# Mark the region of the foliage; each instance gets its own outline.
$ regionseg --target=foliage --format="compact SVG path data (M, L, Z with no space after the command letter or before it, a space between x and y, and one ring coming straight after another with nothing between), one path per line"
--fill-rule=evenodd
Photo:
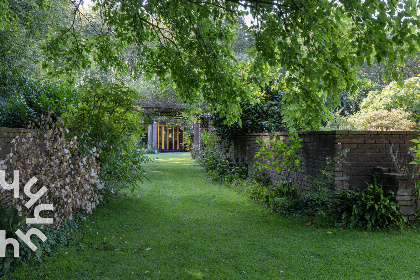
M41 263L49 256L57 246L67 246L72 239L72 236L80 230L87 216L85 211L79 211L73 215L71 220L68 220L62 223L56 228L48 227L44 227L37 225L33 225L32 228L39 228L48 239L44 242L39 242L35 239L34 242L38 248L35 254L20 238L15 238L19 241L20 254L20 258L13 258L11 250L8 250L8 255L4 258L0 259L0 271L7 275L7 274L20 265L25 266ZM11 233L16 231L18 229L22 229L19 222L23 222L23 218L18 215L16 209L2 209L2 206L0 205L2 212L0 224L0 229L6 229L7 237L12 237ZM2 223L2 221L6 221L8 223Z
M151 175L149 169L142 168L142 164L152 161L146 154L147 153L147 149L142 148L140 143L135 139L122 138L120 142L115 143L115 149L108 154L105 160L102 160L100 178L105 181L105 186L104 190L105 194L116 193L124 187L129 187L132 193L134 192L134 188L135 186L139 187L139 183L143 183L146 179L147 181Z
M99 156L98 158L101 168L100 177L104 180L106 193L116 192L122 187L128 184L131 186L141 183L149 177L148 172L142 168L141 164L149 160L137 140L141 138L143 129L141 118L142 114L133 104L133 100L137 97L137 93L133 90L119 83L109 84L104 84L96 79L92 79L80 88L82 96L78 105L69 109L63 117L71 135L77 136L81 144L80 150L89 150L94 148L98 149Z
M273 90L270 86L266 86L260 101L256 103L252 103L248 100L241 102L240 105L242 110L242 114L238 120L238 121L228 125L226 117L221 117L216 113L213 114L213 127L218 135L229 141L235 137L251 133L269 132L288 131L285 125L282 121L281 109L282 103L283 89Z
M363 109L355 114L348 117L347 120L356 130L378 130L382 131L397 130L414 130L418 128L418 125L410 119L410 114L403 109L396 109L384 110L370 111Z
M43 115L47 115L50 110L54 112L53 118L55 120L66 112L70 106L74 106L78 101L80 95L79 91L68 85L56 82L27 79L10 77L5 74L0 75L4 84L0 88L1 103L0 104L0 126L6 127L23 128L27 127L29 123L39 118Z
M333 117L324 129L326 130L337 129L362 130L413 130L418 128L417 124L420 119L420 103L418 102L420 89L419 85L420 77L415 77L405 80L404 85L400 85L396 82L391 83L382 89L380 86L367 80L363 81L364 85L358 90L362 92L348 97L349 100L344 103L347 107L345 106L339 111L335 113ZM355 107L352 107L350 99L355 98ZM360 100L364 95L365 97L360 103Z
M392 201L394 194L392 191L384 192L381 186L374 184L361 191L343 191L340 196L342 216L342 225L352 228L361 227L369 229L376 228L381 228L391 226L397 226L402 227L405 222L403 215L398 209L398 205Z
M381 91L371 91L361 104L361 108L370 111L386 110L397 109L406 109L410 113L411 119L417 122L420 120L420 77L414 77L405 81L403 85L400 85L396 82L392 82Z
M319 174L315 177L309 177L311 182L310 192L301 201L301 206L305 214L314 218L315 224L323 226L335 226L340 219L339 207L339 202L337 198L337 192L331 184L334 182L335 176L335 171L336 166L349 166L350 164L346 159L349 149L343 149L338 155L328 156L326 159L326 167L322 169L319 169Z
M69 1L63 0L4 0L0 2L0 15L4 13L10 15L7 17L0 16L0 70L1 75L5 74L14 77L27 77L38 78L42 76L41 69L41 62L45 58L40 46L45 43L49 36L53 34L59 26L66 26L70 23L72 10L72 5ZM6 19L6 27L4 20Z
M350 115L343 110L339 110L334 112L328 121L325 126L323 126L320 130L324 131L339 130L356 130L355 125L351 122L349 120Z
M147 80L139 80L129 86L139 92L139 101L144 102L169 102L182 103L182 101L178 98L174 89L168 85L161 85L158 79L155 75Z
M243 185L244 189L251 199L263 203L273 211L289 215L295 215L306 211L301 207L302 203L301 199L298 195L297 190L290 182L281 182L278 184L273 184L266 173L260 171L252 170L249 177L241 183Z
M411 178L415 183L415 193L414 195L418 198L416 199L420 200L420 178L419 180L420 172L420 138L418 139L412 139L411 141L416 144L408 150L412 153L413 159L409 164L414 165L414 169L411 169Z
M378 63L374 60L372 64L369 67L366 62L364 65L359 67L357 75L358 74L359 78L368 79L377 84L383 87L389 84L389 77L386 76L386 66L382 63ZM418 54L413 54L404 58L404 63L397 68L401 71L402 79L406 80L410 78L418 76L420 73L420 69L419 65L420 61L420 53L416 53Z
M301 171L300 166L301 165L300 160L301 156L298 153L302 146L301 144L302 140L298 136L296 132L290 134L287 136L282 136L278 139L274 138L265 142L264 137L257 139L257 143L260 147L260 150L256 153L255 158L258 159L254 165L261 171L263 169L271 170L275 167L276 173L285 172L285 177L289 179L293 173L294 179L296 179L297 172ZM295 187L296 182L292 182L282 181L281 185L293 188Z
M297 173L301 171L300 166L300 160L301 156L298 153L301 147L301 141L296 132L294 133L290 133L287 137L283 136L278 139L274 138L266 142L263 137L256 140L261 149L256 153L255 158L257 159L254 165L261 174L275 167L276 172L281 174L283 178L279 180L279 184L269 184L266 186L262 186L259 184L252 185L252 192L254 197L263 197L265 201L270 202L272 210L282 208L290 208L290 203L295 203L298 199L298 191L299 185L297 181Z
M83 136L84 145L90 148L96 145L101 145L101 152L106 153L111 151L119 140L125 136L132 135L140 136L143 128L141 125L141 112L133 105L133 101L137 96L136 92L119 83L109 84L104 84L93 78L80 88L82 95L80 100L76 107L70 109L63 117L71 132Z
M237 16L237 25L234 32L235 32L236 37L235 38L232 42L231 47L234 55L238 60L247 59L247 57L249 53L249 48L255 43L255 39L251 31L252 30L249 30L245 20L243 16L239 16L238 18Z
M205 132L203 136L200 138L203 142L203 147L199 150L195 149L193 154L199 164L204 167L211 179L218 181L232 182L234 179L241 178L245 178L248 172L246 167L240 165L238 161L230 158L223 152L221 148L218 144L217 136L213 133Z
M409 163L411 164L420 165L420 138L418 139L413 139L410 141L416 144L416 145L410 148L410 151L413 151L415 153L414 156L414 160Z
M280 213L293 216L298 215L308 217L318 226L329 227L335 225L339 219L338 214L338 202L335 193L330 184L334 178L334 167L337 164L348 164L345 160L348 150L344 150L339 156L327 157L327 167L319 170L319 174L315 177L310 176L306 178L311 182L310 189L299 196L295 188L290 188L291 182L289 185L281 184L277 185L269 184L262 188L261 186L252 188L254 193L258 193L258 197L265 195L265 201L271 202L271 209ZM262 193L257 191L262 189Z
M6 27L10 27L11 23L14 23L17 19L17 17L15 13L10 9L9 5L8 0L1 0L0 3L0 7L3 9L0 9L0 20L1 18L0 25L0 30L2 30L6 28Z
M104 27L87 36L82 33L77 24L64 28L48 41L44 49L48 54L48 60L45 65L52 72L68 76L81 68L89 68L92 62L101 70L112 69L116 72L128 70L125 54L127 49L135 46L134 72L148 76L156 75L162 80L169 80L181 99L192 104L203 98L231 122L238 118L241 112L239 103L252 97L259 89L255 81L243 83L239 60L235 59L231 46L233 41L238 15L246 14L245 9L253 16L253 25L248 29L256 40L249 52L250 67L245 73L247 77L253 77L261 84L268 84L266 73L283 67L286 74L285 82L289 92L284 96L283 121L293 128L295 120L299 120L299 127L318 125L326 118L329 108L338 102L338 95L344 89L351 92L356 80L357 67L366 64L371 65L374 58L379 63L384 62L389 70L384 76L399 79L397 68L403 64L406 56L418 54L418 34L414 32L420 27L420 23L415 2L376 2L360 0L344 1L297 1L287 0L276 2L247 1L243 2L224 0L215 2L173 1L130 1L120 5L111 0L95 1L94 10L102 15ZM82 11L77 8L76 15ZM58 63L65 61L65 66Z
M360 110L360 106L362 102L367 96L371 91L382 91L383 87L376 83L368 79L364 78L365 79L358 80L357 87L355 91L348 93L347 91L343 91L340 95L341 105L337 106L336 111L339 111L340 115L344 115L346 113L354 114Z

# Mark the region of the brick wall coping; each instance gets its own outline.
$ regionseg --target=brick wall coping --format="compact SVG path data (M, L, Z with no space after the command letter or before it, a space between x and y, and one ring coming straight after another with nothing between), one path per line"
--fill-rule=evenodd
M341 130L336 130L332 131L298 131L298 134L303 135L345 135L349 134L356 135L375 135L379 134L382 135L386 134L391 135L419 135L420 131L361 131ZM285 135L289 134L286 132L272 132L270 133L251 133L244 135L239 136L237 137L259 136Z

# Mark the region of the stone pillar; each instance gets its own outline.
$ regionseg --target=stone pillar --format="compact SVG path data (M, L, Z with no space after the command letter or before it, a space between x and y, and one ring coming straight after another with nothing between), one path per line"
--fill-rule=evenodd
M148 128L148 149L152 148L153 140L153 124L149 124L147 130Z
M157 148L158 142L157 144L158 138L158 124L155 123L151 125L152 131L152 138L151 145L152 143L152 148L157 149L158 147Z
M200 123L195 123L194 126L194 143L193 143L195 147L199 148L200 146Z

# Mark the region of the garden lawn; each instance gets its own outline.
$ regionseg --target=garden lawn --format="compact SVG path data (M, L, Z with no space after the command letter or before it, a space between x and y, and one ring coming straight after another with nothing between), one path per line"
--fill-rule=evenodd
M85 226L68 247L61 247L42 263L23 266L12 273L5 279L204 279L408 279L419 277L420 265L420 235L414 230L399 232L366 232L319 228L304 225L307 220L300 218L285 218L273 213L240 194L207 179L202 168L192 161L187 153L157 155L158 161L145 165L152 171L151 182L145 182L134 196L122 194L96 210L94 214L88 217Z

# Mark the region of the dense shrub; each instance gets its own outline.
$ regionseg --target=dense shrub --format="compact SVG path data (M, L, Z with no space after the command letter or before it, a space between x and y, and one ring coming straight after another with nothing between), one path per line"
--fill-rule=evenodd
M106 159L101 161L101 167L100 178L104 181L105 187L103 191L105 195L112 193L116 193L124 187L129 187L132 192L134 191L134 186L139 186L143 181L148 180L151 175L150 170L142 168L142 164L152 161L147 155L148 150L142 147L142 145L135 139L122 138L119 143L116 143L115 148L108 153Z
M29 80L21 78L16 78L11 81L8 80L0 86L0 126L4 127L25 128L34 120L41 117L41 115L47 115L49 111L54 111L54 115L52 116L55 120L67 111L68 107L77 103L80 95L79 91L67 85L48 81Z
M382 86L366 78L364 79L357 80L358 84L357 90L353 92L348 92L344 90L340 95L340 105L336 108L338 113L342 116L348 113L353 114L357 112L361 109L361 104L371 91L375 91L380 92L383 88Z
M400 85L396 82L392 82L381 91L374 91L370 92L360 105L362 109L366 109L368 111L372 111L396 109L406 108L406 111L410 113L410 116L413 121L418 122L420 119L420 77L413 77L404 81L404 85Z
M338 130L356 130L355 125L349 121L349 114L347 113L342 114L343 111L337 111L332 114L332 116L328 121L325 126L321 127L321 130L325 131Z
M361 191L343 191L340 196L340 201L341 205L340 208L343 213L342 216L342 225L352 228L356 228L356 227L369 229L376 228L381 228L391 226L397 226L402 227L405 222L403 215L398 209L398 205L392 201L394 195L392 191L384 192L380 185L374 184Z
M99 156L98 161L101 167L100 177L104 180L105 186L104 190L108 193L115 192L125 185L131 185L143 182L150 176L149 172L143 169L141 164L149 160L138 141L142 136L144 128L142 124L140 108L136 108L133 104L133 100L137 98L137 93L129 88L119 83L109 84L104 84L98 80L92 79L79 89L83 93L78 104L66 112L63 117L68 128L72 136L77 136L81 144L79 148L83 151L97 148Z
M410 114L403 109L378 110L376 111L367 111L366 109L362 109L362 110L355 114L348 117L347 120L355 129L360 130L378 130L382 131L399 130L415 130L418 126L415 122L409 119Z
M20 245L20 258L14 258L12 249L9 246L5 258L0 258L0 276L9 272L14 265L28 265L34 262L41 262L50 255L54 247L59 246L67 246L86 220L86 214L83 210L73 215L72 219L62 223L57 228L51 227L47 227L40 225L33 225L30 227L40 229L41 231L47 238L45 242L41 242L36 238L32 238L32 240L37 247L37 251L35 253L19 239L12 235L16 230L21 229L22 231L22 223L24 223L24 218L18 215L16 209L12 208L6 209L0 205L0 210L2 214L0 217L0 229L6 229L6 235L8 238L13 237L19 241Z
M200 165L204 167L211 179L219 181L231 182L235 179L244 178L247 176L247 168L241 165L235 160L228 157L218 146L218 142L217 137L215 133L211 133L205 132L202 138L203 144L203 148L199 150L197 149L194 150L194 156Z
M225 139L230 140L235 136L242 135L249 133L274 132L286 130L286 126L282 120L282 116L281 107L283 103L282 99L283 95L282 89L274 90L269 86L264 88L262 96L259 102L252 103L248 100L240 103L242 111L240 119L236 122L232 124L227 124L225 117L219 117L217 113L214 113L212 119L215 130L217 134Z
M376 85L373 87L368 87L371 89L367 95L358 106L361 111L355 111L350 109L338 110L323 129L326 130L332 130L336 129L345 130L413 130L418 129L418 123L420 119L420 77L414 77L404 81L404 85L400 85L396 82L391 83L383 89ZM359 97L363 95L355 95Z

